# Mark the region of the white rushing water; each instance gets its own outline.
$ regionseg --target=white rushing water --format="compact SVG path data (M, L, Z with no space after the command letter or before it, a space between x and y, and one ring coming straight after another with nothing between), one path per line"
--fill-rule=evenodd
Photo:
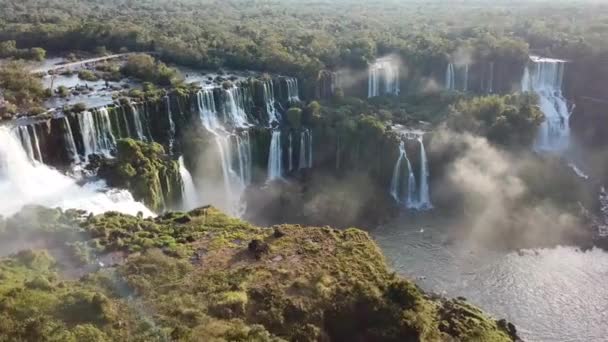
M445 88L448 90L455 90L455 74L454 67L453 63L449 63L446 70L445 84Z
M445 82L444 87L448 90L457 90L465 92L468 91L469 81L469 65L467 64L460 66L456 66L452 63L449 63L446 69Z
M412 209L417 208L419 200L418 197L417 184L411 163L406 153L404 141L400 141L399 148L400 154L394 169L393 175L390 188L390 193L396 202L405 204L407 208ZM404 200L403 195L403 185L401 176L403 173L407 173L407 191ZM406 169L403 168L403 161L406 161Z
M287 89L287 98L288 102L298 102L300 101L299 94L299 89L298 82L297 78L296 78L291 77L286 79Z
M531 57L530 65L525 68L524 75L522 79L522 91L533 92L539 95L540 107L545 116L545 120L540 126L535 145L536 150L542 152L559 152L568 148L570 139L570 127L569 120L571 112L568 109L566 100L563 96L562 91L562 86L564 73L566 62L562 60L542 58L538 57Z
M175 124L173 120L173 115L172 113L170 100L169 96L165 96L166 103L166 107L167 115L169 126L169 153L173 153L173 147L175 135Z
M251 182L252 167L251 146L249 134L243 131L240 135L234 135L234 145L232 142L233 135L229 133L221 123L215 103L213 89L202 89L197 96L197 102L199 114L202 123L205 128L213 137L215 147L219 160L222 176L224 192L223 197L219 203L215 202L216 198L207 198L206 200L236 216L242 216L246 208L245 204L242 200L243 193L246 188ZM233 155L236 155L236 159L233 159ZM233 148L236 150L233 154Z
M281 136L281 132L278 130L274 130L272 133L271 143L270 145L268 163L268 181L272 181L274 180L281 179L283 175L282 155Z
M83 186L78 185L75 180L41 163L32 163L15 132L6 127L0 127L0 178L0 194L10 194L10 199L6 198L0 200L0 215L12 215L26 204L36 204L54 207L82 209L97 214L109 211L117 211L135 215L140 211L146 216L153 216L153 213L142 204L135 201L129 192L125 190L107 189L103 182L88 183Z
M129 106L132 114L136 132L136 138L139 140L146 140L144 133L144 130L140 114L137 108L133 103L129 102Z
M368 98L384 95L397 95L400 93L399 78L399 65L397 60L389 57L377 59L373 64L369 65L368 74Z
M312 168L313 164L313 148L312 150L313 142L312 133L310 129L303 129L300 134L300 147L299 158L298 169L304 169L308 168L308 169Z
M98 115L98 133L97 133L100 137L100 145L104 151L110 151L116 147L116 139L114 136L112 129L112 125L108 111L106 107L102 107L97 111Z
M420 162L419 181L417 181L411 162L407 155L404 140L399 143L399 156L395 165L391 182L389 192L396 202L406 206L407 209L422 210L428 210L433 208L430 198L428 162L423 140L423 135L415 134L413 136L419 144L420 152ZM408 134L405 139L413 140ZM407 184L404 184L404 178L407 178ZM403 178L402 175L407 175Z
M423 135L420 135L418 139L420 146L420 185L419 196L418 209L422 210L426 209L430 209L433 207L430 200L429 178L429 174L428 163L426 152L423 139Z
M180 171L181 178L182 182L182 191L183 197L182 202L182 208L185 210L191 210L195 208L200 204L198 198L198 194L191 175L184 163L183 156L180 156L178 160Z
M74 139L74 138L70 123L67 117L64 117L62 122L63 122L63 134L66 145L67 151L71 159L71 163L76 163L80 161L79 158L78 153Z
M234 127L243 128L250 126L244 107L242 100L242 96L240 88L233 86L232 88L224 90L226 99L224 107L226 112L227 122L230 125Z
M280 123L281 117L276 108L275 103L276 103L274 91L274 86L272 80L268 80L263 82L264 99L266 105L266 109L268 117L268 126L270 127L274 124Z

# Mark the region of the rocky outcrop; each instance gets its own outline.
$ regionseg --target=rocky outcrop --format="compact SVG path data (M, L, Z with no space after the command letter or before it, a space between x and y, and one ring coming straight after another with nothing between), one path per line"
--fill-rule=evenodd
M35 208L0 223L2 242L17 236L22 239L44 236L49 252L26 250L0 260L0 301L2 308L0 326L5 337L12 340L133 340L236 341L440 341L453 340L512 341L517 339L515 328L506 322L493 320L462 299L450 300L426 294L411 281L398 277L388 270L381 252L366 232L355 229L342 230L284 225L272 229L262 228L226 216L212 207L205 207L186 213L170 213L160 217L147 219L114 213L85 218L81 213ZM89 255L79 263L99 265L80 278L66 278L66 261L73 255Z

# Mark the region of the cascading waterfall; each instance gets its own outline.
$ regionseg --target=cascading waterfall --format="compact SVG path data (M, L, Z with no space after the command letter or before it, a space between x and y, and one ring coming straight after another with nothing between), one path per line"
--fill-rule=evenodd
M281 118L276 108L275 103L276 102L274 92L274 88L272 80L268 80L263 82L264 99L267 113L269 118L268 125L269 127L276 123L279 124Z
M143 127L142 120L140 116L140 114L135 105L130 102L129 101L129 106L131 110L135 127L136 135L137 135L137 139L142 141L146 140Z
M307 164L309 169L311 169L313 164L313 140L312 133L311 131L307 129L306 132L307 132L308 140L308 164Z
M312 168L312 135L310 129L304 129L300 134L300 145L299 162L298 169Z
M418 208L422 210L426 209L430 209L433 207L430 200L429 187L428 178L429 180L428 162L423 139L423 135L418 136L418 141L420 145L420 186Z
M418 201L416 181L412 166L405 149L405 144L402 140L399 146L400 154L397 162L395 166L391 183L390 193L397 203L405 203L406 207L412 209L418 207ZM406 162L406 171L408 175L407 190L407 194L405 202L402 197L401 182L402 166L404 159Z
M101 148L105 151L110 151L115 148L116 144L116 140L113 134L112 130L112 126L110 118L108 111L106 107L102 107L97 112L99 117L98 124L98 133Z
M568 148L570 137L570 127L569 123L570 113L568 109L566 100L562 94L562 87L564 71L566 62L562 60L534 57L531 57L531 65L526 66L522 80L522 91L533 92L539 96L540 108L545 116L545 120L540 126L535 145L535 149L538 151L558 152Z
M251 155L251 146L248 132L243 132L241 136L236 135L237 163L238 172L234 169L231 150L230 135L221 124L218 115L213 95L213 89L202 89L197 96L197 103L200 120L205 128L213 137L220 160L224 189L227 205L225 209L234 215L239 216L244 215L245 205L242 201L242 195L246 187L251 181L252 160Z
M369 66L368 74L368 98L384 95L398 95L400 91L399 82L399 67L397 62L391 58L379 58L375 62Z
M90 111L84 111L77 116L81 134L84 152L84 160L87 161L90 154L96 153L100 150L98 144L95 125L93 116Z
M32 144L32 140L28 130L29 126L19 126L18 128L21 141L27 155L31 161L39 161L36 157L34 153L34 150ZM34 132L35 134L35 129Z
M166 107L169 126L169 153L172 153L173 149L174 140L175 134L175 124L173 120L170 101L169 95L165 97L166 103Z
M297 78L288 78L286 79L287 89L287 98L288 102L298 102L300 101L299 94L298 82Z
M292 133L291 131L288 138L289 142L288 152L289 164L289 171L290 173L293 169L293 146L292 137Z
M268 181L272 181L277 179L281 179L283 175L282 154L281 138L281 134L280 130L273 130L272 135L269 153L268 168Z
M109 211L117 211L135 215L140 211L146 216L153 216L153 213L142 204L135 201L129 192L124 190L107 190L103 182L89 183L80 187L75 180L41 163L32 163L28 157L15 132L6 127L0 127L0 178L0 193L11 195L11 199L0 201L0 215L12 215L25 205L30 204L44 205L49 207L74 208L88 211L97 214Z
M237 161L239 173L239 177L243 187L245 187L251 184L251 172L252 166L251 147L249 133L247 132L243 132L242 135L236 135L236 140L238 160Z
M449 63L446 70L445 83L445 89L453 91L455 90L459 90L464 92L468 91L469 75L469 65L467 64L460 66L456 66L452 63Z
M67 117L63 118L64 139L68 150L67 152L71 159L72 163L79 162L79 157L74 138L70 123Z
M422 210L428 210L433 208L430 199L428 162L423 140L423 135L417 133L414 137L405 136L406 139L415 139L418 143L420 147L420 166L419 181L416 180L412 165L405 149L405 143L402 139L399 146L399 157L395 165L389 191L390 195L394 198L396 202L405 205L407 209ZM403 172L407 172L407 192L404 191L402 177ZM405 160L406 168L402 167Z
M449 63L446 70L445 84L445 88L448 90L455 90L455 74L454 67L453 63Z
M195 208L200 204L198 198L198 194L191 175L185 165L184 161L183 156L180 156L178 160L180 171L181 178L182 182L182 191L183 197L182 202L182 206L184 210L191 210Z
M224 90L226 99L224 107L225 109L225 115L227 118L227 123L234 127L243 128L250 126L245 109L244 108L243 97L241 93L240 88L234 86L231 88Z

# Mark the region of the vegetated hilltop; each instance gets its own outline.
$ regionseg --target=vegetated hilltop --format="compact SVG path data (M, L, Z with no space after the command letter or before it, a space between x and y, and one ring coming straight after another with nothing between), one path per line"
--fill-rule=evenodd
M186 213L172 213L156 218L135 217L111 212L103 215L84 217L81 212L35 207L28 207L13 217L0 221L3 253L21 251L0 260L0 322L1 340L52 341L105 341L116 340L149 341L158 340L229 341L441 341L452 340L507 341L516 339L514 327L504 321L494 321L462 299L450 300L426 294L414 284L390 272L379 249L365 232L355 229L340 230L286 225L262 228L228 217L212 207L205 207Z

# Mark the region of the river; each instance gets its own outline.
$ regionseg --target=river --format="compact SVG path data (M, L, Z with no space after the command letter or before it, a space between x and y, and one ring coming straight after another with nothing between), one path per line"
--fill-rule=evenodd
M559 247L547 249L524 250L517 252L498 252L482 248L473 248L471 244L461 240L456 241L448 237L449 224L445 219L401 217L370 232L381 247L389 263L397 273L415 280L423 289L452 297L461 296L498 318L506 318L517 326L520 336L527 341L606 341L608 328L608 253L595 249L583 252L573 247Z

